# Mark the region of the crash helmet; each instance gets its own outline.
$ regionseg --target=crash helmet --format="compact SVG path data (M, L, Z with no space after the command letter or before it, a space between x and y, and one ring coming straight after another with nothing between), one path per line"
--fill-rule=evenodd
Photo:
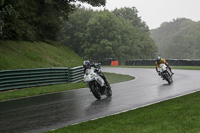
M160 65L161 61L161 57L159 55L156 59L157 63L159 63Z
M83 62L83 66L85 70L86 69L90 68L90 62L91 61L87 60Z

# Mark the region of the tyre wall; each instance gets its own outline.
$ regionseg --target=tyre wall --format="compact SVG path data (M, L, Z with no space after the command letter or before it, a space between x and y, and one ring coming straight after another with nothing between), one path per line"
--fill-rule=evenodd
M184 59L178 60L180 59L166 59L166 60L170 66L200 66L200 60L198 59L194 60ZM128 66L154 66L155 64L155 59L142 60L136 59L138 60L130 60L125 62L125 65Z

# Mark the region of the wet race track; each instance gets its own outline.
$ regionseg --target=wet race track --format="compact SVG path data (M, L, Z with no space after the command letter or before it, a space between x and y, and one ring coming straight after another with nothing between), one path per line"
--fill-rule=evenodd
M154 69L125 68L103 68L102 70L105 72L110 72L131 75L136 77L136 79L130 81L119 83L113 84L111 85L113 93L113 95L111 98L107 98L103 95L101 100L96 100L88 88L86 88L69 91L53 94L45 95L34 97L8 101L0 102L0 133L5 133L30 132L28 133L42 132L89 120L110 115L145 106L172 98L177 97L191 93L200 90L200 71L190 70L173 70L174 74L174 82L170 85L165 81L162 80L157 74Z

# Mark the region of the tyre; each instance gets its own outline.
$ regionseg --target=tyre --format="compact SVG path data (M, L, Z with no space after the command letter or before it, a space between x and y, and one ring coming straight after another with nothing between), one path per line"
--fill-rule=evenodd
M107 97L111 97L112 96L112 92L111 88L107 88L105 94Z
M171 84L173 82L172 77L168 76L166 79L169 84Z
M99 86L97 85L92 85L91 88L91 90L95 98L99 100L100 98L101 100L101 94L99 90Z
M166 79L169 84L171 84L170 80L168 79Z

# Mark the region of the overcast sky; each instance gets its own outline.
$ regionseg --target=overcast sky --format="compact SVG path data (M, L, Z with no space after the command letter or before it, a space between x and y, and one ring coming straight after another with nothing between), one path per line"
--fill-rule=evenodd
M150 29L158 28L159 27L161 23L166 22L172 21L173 19L180 18L186 18L191 19L194 21L200 21L200 0L106 0L106 5L107 6L103 7L111 11L112 10L116 9L114 8L131 7L136 7L136 8L138 11L138 16L141 17L142 21L146 22Z

